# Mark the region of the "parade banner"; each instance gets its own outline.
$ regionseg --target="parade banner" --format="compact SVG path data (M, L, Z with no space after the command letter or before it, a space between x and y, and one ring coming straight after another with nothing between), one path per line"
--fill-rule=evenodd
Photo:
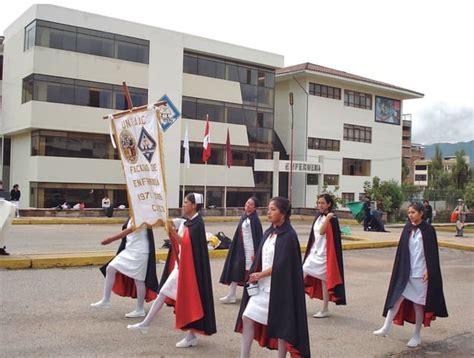
M159 107L150 106L141 110L131 111L127 114L111 118L112 130L119 149L126 181L130 208L130 215L136 228L145 224L152 226L165 223L167 219L167 205L162 132Z

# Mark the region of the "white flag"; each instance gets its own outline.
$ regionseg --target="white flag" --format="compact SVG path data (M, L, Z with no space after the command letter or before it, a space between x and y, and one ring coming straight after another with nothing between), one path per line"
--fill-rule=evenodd
M185 135L184 134L183 148L185 149L184 158L184 163L187 169L188 168L190 167L190 160L189 147L188 130L188 126L186 122Z

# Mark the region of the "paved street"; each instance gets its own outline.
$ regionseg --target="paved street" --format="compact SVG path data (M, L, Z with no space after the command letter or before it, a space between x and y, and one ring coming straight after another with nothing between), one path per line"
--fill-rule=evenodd
M16 254L59 253L69 253L95 251L116 251L118 242L105 246L100 245L100 241L106 237L117 232L121 229L121 225L72 225L13 225L11 235L6 244L9 252ZM361 225L350 225L351 230L354 235L373 240L398 240L402 228L388 228L389 233L369 232L364 232ZM215 234L220 231L232 238L237 222L222 223L216 222L209 222L205 224L207 231ZM453 232L438 231L438 240L474 245L474 234L466 233L464 238L455 238ZM298 233L301 244L306 244L309 235L311 223L310 221L293 221L293 225ZM160 248L166 236L163 229L154 229L156 247ZM264 228L268 227L268 223L264 220L262 224Z
M227 305L215 304L218 328L217 335L200 339L198 347L181 351L173 346L182 337L182 333L173 329L174 317L171 309L165 308L156 319L148 335L127 331L126 326L137 319L126 319L123 315L133 308L133 300L112 296L112 309L99 311L90 308L89 304L100 299L103 283L103 278L96 267L62 269L24 270L0 270L0 319L2 323L0 334L0 357L49 357L53 356L114 357L140 356L157 357L238 357L241 335L233 332L238 305ZM319 301L307 301L312 356L369 357L436 355L447 356L473 356L474 311L472 303L473 291L473 253L459 250L441 249L441 260L449 318L436 320L431 327L422 330L423 344L420 349L410 350L405 346L413 331L413 325L395 326L391 338L374 337L371 332L383 323L381 315L396 248L344 251L348 302L346 307L329 306L334 315L329 319L318 320L311 317L320 307ZM81 250L87 250L102 237L116 227L99 226L92 228L68 226L70 244ZM57 232L49 232L48 227L35 228L37 235L30 237L31 243L24 237L8 246L15 250L31 250L38 247L44 233L48 233L54 249L60 251L73 246L61 244L62 235ZM226 294L226 287L217 283L223 264L223 259L211 260L215 300ZM252 357L276 356L253 343ZM160 276L163 266L159 264L156 270ZM92 232L94 237L88 237Z

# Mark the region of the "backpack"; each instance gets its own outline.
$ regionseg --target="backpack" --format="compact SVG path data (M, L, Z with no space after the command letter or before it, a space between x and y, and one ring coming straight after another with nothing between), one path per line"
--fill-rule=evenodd
M218 245L216 248L217 249L229 249L231 245L232 241L229 237L227 237L223 232L219 232L215 235L220 241L219 247Z

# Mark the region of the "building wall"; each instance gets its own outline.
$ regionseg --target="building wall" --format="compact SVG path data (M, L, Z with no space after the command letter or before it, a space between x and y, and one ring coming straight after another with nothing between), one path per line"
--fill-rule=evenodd
M295 158L307 158L308 161L322 159L323 174L339 174L339 189L336 194L340 196L344 193L353 193L356 202L359 198L359 193L363 193L363 185L365 181L371 181L373 176L377 176L383 180L395 180L400 183L401 169L401 158L402 132L401 125L395 125L375 122L375 95L398 99L402 99L391 91L365 85L356 84L341 79L327 78L313 74L306 73L277 80L277 98L283 99L284 94L280 93L292 90L295 94L295 117L298 123L295 127L297 141ZM299 88L294 77L303 84L308 92L310 82L341 88L341 100L309 95L308 100L308 113L307 130L305 125L306 109L305 103L307 94ZM294 205L299 206L313 207L315 203L315 197L322 190L321 176L319 186L313 185L307 186L304 180L297 181ZM358 176L342 175L343 158L366 159L371 161L370 176ZM372 128L372 143L364 143L344 140L344 123L363 126ZM344 89L372 94L372 110L351 107L344 105ZM331 139L340 141L340 151L333 151L306 149L308 144L307 137ZM284 134L288 109L279 103L276 107L276 123L275 127L281 138L285 138ZM329 185L328 190L335 192L336 186Z

